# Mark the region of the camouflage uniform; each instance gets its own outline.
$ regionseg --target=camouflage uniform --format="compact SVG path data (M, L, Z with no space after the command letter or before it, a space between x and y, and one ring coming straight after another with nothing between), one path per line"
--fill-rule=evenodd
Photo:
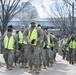
M37 44L38 45L34 46L28 43L29 38L27 37L30 30L31 33L33 30L34 29L30 27L26 29L24 35L24 37L27 42L28 49L29 57L28 59L29 61L30 70L32 70L34 64L35 69L38 70L39 66L39 55L40 47L40 43L43 38L43 35L41 29L37 28L36 31L37 29L38 36L37 41L38 39ZM34 36L33 35L33 37L34 37Z
M74 64L75 62L75 58L76 46L76 40L74 35L72 35L72 37L68 40L67 44L69 45L69 62L70 64Z
M41 60L41 63L43 63L45 69L46 67L46 49L44 47L44 43L48 44L47 43L47 37L46 33L43 32L44 36L41 44L41 52L42 56L39 57L43 58L39 60Z
M53 43L54 43L52 52L53 54L53 59L52 60L56 61L55 57L56 59L56 55L58 47L58 42L56 37L53 37Z
M27 62L28 60L28 59L27 55L28 57L27 52L27 48L26 47L27 43L24 39L23 36L23 32L25 31L19 31L17 38L18 36L18 48L19 46L18 51L18 57L17 55L18 59L18 62L21 63L22 63L22 64L21 68L26 67Z
M49 42L50 40L50 46L48 44L48 43L47 41L47 45L48 47L49 46L49 48L47 47L46 49L46 58L48 68L51 62L52 65L52 58L53 60L52 55L51 47L52 45L52 37L50 33L47 33L47 40L48 40L48 35L50 39Z
M13 65L14 59L14 50L19 48L18 47L17 39L13 36L13 37L15 41L14 45L14 49L12 50L5 48L4 49L3 55L6 65L7 65L7 69L10 69L11 70ZM2 41L4 40L5 36L3 36ZM13 35L9 36L7 35L9 39L11 39L9 38Z

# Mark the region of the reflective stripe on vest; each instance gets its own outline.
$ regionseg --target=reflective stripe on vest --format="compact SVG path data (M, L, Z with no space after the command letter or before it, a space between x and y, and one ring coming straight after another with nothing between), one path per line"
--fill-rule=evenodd
M74 49L75 47L76 49L76 44L75 40L71 41L70 40L69 47Z
M15 41L12 35L9 39L8 36L5 36L3 43L4 41L4 48L12 50L14 49L14 43Z
M47 48L51 48L50 36L48 35L47 34L48 44Z
M65 44L66 42L66 40L64 40L63 39L62 44Z
M19 43L22 44L27 44L27 43L23 38L23 34L20 30L18 36L19 39Z
M70 48L66 47L66 51L69 51L69 49Z
M43 47L45 47L45 41L43 44Z
M34 39L36 40L38 37L37 29L35 27L31 33L29 30L28 37L31 41ZM38 44L36 42L33 44L31 45L35 46Z

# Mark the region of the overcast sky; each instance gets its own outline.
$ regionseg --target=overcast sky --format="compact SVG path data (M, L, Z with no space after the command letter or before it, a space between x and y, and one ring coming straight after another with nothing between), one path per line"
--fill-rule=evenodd
M48 6L50 4L52 8L53 4L54 6L55 0L36 0L34 1L36 2L31 4L35 5L39 15L41 18L46 18L48 16L44 11L43 9L41 4L39 3L42 3L46 8L47 9L45 11L49 11ZM56 1L61 2L63 0L58 0ZM51 12L51 14L52 14L52 13Z
M55 0L32 0L33 2L32 3L35 7L36 5L36 8L40 17L42 18L46 18L48 16L44 11L42 7L41 3L45 5L44 6L48 9L46 10L49 10L47 6L48 5L50 4L52 7L54 4ZM60 3L62 0L56 0L56 1ZM20 1L23 2L25 2L25 0ZM29 0L27 0L27 1L28 1ZM51 12L51 14L52 14L52 13Z
M57 1L58 5L62 5L63 3L62 2L63 0L31 0L32 2L32 6L33 4L36 8L40 17L41 18L45 18L49 16L44 12L44 11L41 4L43 4L46 8L45 12L46 11L47 11L52 15L50 16L54 16L53 11L50 11L50 9L48 7L49 4L50 6L54 11L55 13L56 11L54 7L55 7L55 2ZM67 0L71 2L71 3L75 1L76 0ZM24 2L29 0L21 0L21 2ZM67 12L66 9L62 9L65 11L63 12ZM71 10L71 5L70 8ZM75 4L75 6L76 6L76 5ZM76 13L76 10L75 11Z

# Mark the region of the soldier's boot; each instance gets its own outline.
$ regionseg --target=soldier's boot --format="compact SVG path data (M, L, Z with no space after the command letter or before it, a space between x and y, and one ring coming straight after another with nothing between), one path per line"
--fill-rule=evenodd
M49 67L49 62L47 62L47 67Z
M72 64L73 66L74 62L72 62Z
M41 71L41 65L38 69L38 71Z
M50 67L54 66L53 65L53 61L50 62Z
M7 68L10 70L12 70L12 67Z
M37 68L36 66L35 73L35 74L39 74L38 66Z
M8 65L8 70L12 70L12 65Z
M33 73L33 70L31 66L30 69L29 73Z
M51 62L50 67L53 67L53 63L52 64Z
M24 68L24 63L22 63L20 67L20 68Z
M28 67L27 63L24 63L24 67L27 68L28 68Z
M73 66L74 62L73 60L71 64L72 64Z
M69 60L69 64L73 63L71 62L73 61Z
M46 69L46 65L44 63L44 69Z
M8 69L9 67L7 64L6 68Z
M54 57L54 62L56 62L56 59Z
M41 71L41 67L42 65L41 63L38 69L40 71Z
M14 68L13 64L11 67Z

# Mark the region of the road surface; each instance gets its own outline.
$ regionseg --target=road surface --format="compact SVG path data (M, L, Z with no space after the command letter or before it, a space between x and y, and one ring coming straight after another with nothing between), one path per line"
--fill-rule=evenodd
M61 59L63 58L61 56L57 54L56 61L53 66L53 67L48 68L45 70L46 69L42 69L40 74L36 74L34 73L32 74L28 73L28 69L23 68L23 69L19 67L19 65L14 67L14 69L10 71L11 70L7 70L5 65L1 64L0 69L0 75L76 75L76 64L72 65L71 65L66 61ZM4 61L3 59L2 62ZM1 63L1 59L0 61Z

